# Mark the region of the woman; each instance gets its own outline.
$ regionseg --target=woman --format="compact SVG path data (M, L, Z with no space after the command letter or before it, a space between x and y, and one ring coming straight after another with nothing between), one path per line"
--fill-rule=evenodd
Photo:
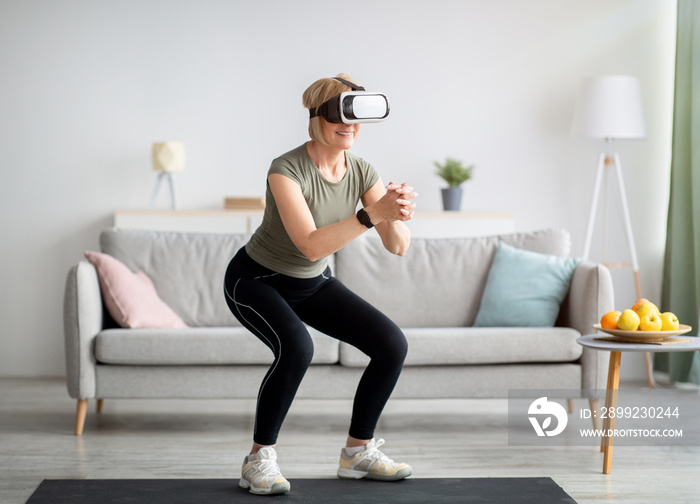
M234 316L274 352L274 360L260 387L256 412L253 447L243 463L240 486L258 495L289 492L289 482L281 475L274 446L280 428L313 355L313 345L305 324L358 348L372 358L357 388L346 447L341 450L339 477L399 480L412 474L411 466L396 463L377 450L384 440L374 441L374 428L401 372L407 349L405 337L398 327L374 307L350 291L332 275L326 258L374 226L388 252L404 256L410 244L410 233L404 222L412 218L415 205L412 201L417 195L410 186L390 183L386 189L371 165L350 152L361 125L330 122L311 113L308 131L312 140L274 160L268 172L265 211L262 223L245 246L232 259L225 276L225 298ZM346 74L318 80L303 93L303 105L313 111L332 98L356 87ZM364 208L355 212L360 200Z

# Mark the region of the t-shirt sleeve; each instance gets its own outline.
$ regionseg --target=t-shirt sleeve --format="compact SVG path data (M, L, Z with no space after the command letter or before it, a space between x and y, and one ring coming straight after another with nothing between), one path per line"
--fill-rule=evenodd
M379 175L371 164L362 159L360 159L359 165L361 177L361 194L364 194L376 184L379 179Z
M301 186L302 186L302 181L298 170L290 159L284 157L280 157L273 160L268 171L268 177L272 174L281 174L291 179Z

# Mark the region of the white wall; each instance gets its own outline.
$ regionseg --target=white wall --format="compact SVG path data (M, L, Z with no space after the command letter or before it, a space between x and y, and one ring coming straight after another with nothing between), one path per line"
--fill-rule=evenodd
M675 40L675 2L667 0L358 0L350 4L324 1L164 0L95 1L71 0L1 0L0 11L0 214L3 219L0 306L0 375L63 375L62 299L65 274L86 249L96 249L99 230L110 225L113 210L145 207L155 175L150 169L150 146L153 141L180 140L186 143L188 162L178 184L183 209L220 208L225 195L262 195L265 173L272 157L306 140L306 111L301 106L301 93L314 79L345 72L391 97L392 115L386 123L365 126L354 150L374 163L385 181L409 181L419 190L421 209L438 211L440 181L433 173L432 162L452 156L477 165L474 179L465 186L464 210L512 211L519 230L556 226L571 230L575 253L581 254L599 144L569 135L575 99L581 77L603 74L633 74L641 80L648 131L647 140L620 142L645 296L659 299L669 173ZM616 273L617 295L625 307L635 296L630 272ZM611 250L626 259L625 242L611 239ZM643 374L638 362L622 372Z

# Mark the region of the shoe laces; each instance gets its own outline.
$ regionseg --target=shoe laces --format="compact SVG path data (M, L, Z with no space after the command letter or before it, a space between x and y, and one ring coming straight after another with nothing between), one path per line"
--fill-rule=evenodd
M277 475L280 475L280 469L278 463L273 459L260 459L256 465L256 469L258 473L260 473L265 477Z
M264 448L259 451L259 458L255 461L252 467L258 481L271 476L281 476L281 472L277 460L276 453L270 449Z
M386 443L384 439L379 439L374 445L366 449L363 457L372 462L371 466L377 463L383 463L388 466L394 466L394 461L387 456L381 451L380 452L379 447Z

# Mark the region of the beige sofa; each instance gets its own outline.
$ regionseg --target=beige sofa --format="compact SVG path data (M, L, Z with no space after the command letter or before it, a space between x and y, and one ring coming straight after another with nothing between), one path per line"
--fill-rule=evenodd
M546 230L489 237L444 239L415 239L405 257L390 256L373 233L354 241L336 254L331 262L334 275L387 314L403 329L409 342L409 353L393 398L472 398L507 397L509 389L604 389L608 363L602 354L576 344L577 337L588 332L601 315L613 308L613 291L609 272L604 266L584 261L577 266L555 327L472 327L499 240L516 247L559 256L568 256L571 242L565 230ZM188 329L124 329L117 327L105 310L96 269L91 263L82 260L70 269L65 289L64 322L68 393L78 401L75 434L82 434L88 399L98 399L98 412L104 399L135 398L254 398L272 357L268 348L239 325L226 306L223 294L223 274L230 259L249 237L245 235L174 233L108 229L100 235L100 248L135 271L141 268L152 280L159 295L188 325ZM313 362L297 394L301 398L352 398L367 358L357 350L310 329L315 347ZM403 292L399 301L394 293Z

